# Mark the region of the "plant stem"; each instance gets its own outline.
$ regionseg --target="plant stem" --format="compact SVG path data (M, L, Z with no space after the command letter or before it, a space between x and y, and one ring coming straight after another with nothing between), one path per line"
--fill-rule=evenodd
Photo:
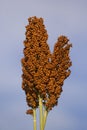
M42 99L39 95L39 105L40 117L40 130L44 130L43 127L43 108Z
M33 130L34 130L38 129L36 127L36 109L33 109Z
M48 112L45 108L44 112L43 125L43 130L45 129L46 122L48 113Z

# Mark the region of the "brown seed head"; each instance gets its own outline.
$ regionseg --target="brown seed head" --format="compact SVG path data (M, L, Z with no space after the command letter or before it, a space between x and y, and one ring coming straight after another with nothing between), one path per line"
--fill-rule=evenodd
M43 19L42 18L38 18L35 16L36 17L31 17L28 19L29 23L26 27L26 31L25 36L26 34L26 38L24 42L24 51L23 49L24 56L21 61L22 65L22 73L23 71L22 78L22 88L25 92L26 96L26 99L28 106L32 108L31 110L28 110L27 113L31 114L32 112L33 107L34 108L37 108L39 104L39 100L38 95L40 95L42 99L42 101L45 106L47 110L52 110L53 107L58 104L58 98L59 98L62 91L62 87L65 79L69 76L71 72L70 69L69 69L72 64L72 63L69 56L70 49L72 46L73 45L69 43L69 39L65 36L60 36L55 44L53 53L51 54L49 47L47 43L48 36L47 32L43 23Z

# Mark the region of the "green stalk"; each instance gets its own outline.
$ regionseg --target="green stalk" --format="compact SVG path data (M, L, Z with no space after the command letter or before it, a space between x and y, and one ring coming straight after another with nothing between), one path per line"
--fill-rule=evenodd
M36 127L36 109L33 109L33 130L34 130L38 129Z
M42 99L39 95L39 105L40 117L40 130L44 130L43 127L43 106Z
M47 110L44 110L44 114L43 123L43 130L45 129L46 122L47 118L48 112Z

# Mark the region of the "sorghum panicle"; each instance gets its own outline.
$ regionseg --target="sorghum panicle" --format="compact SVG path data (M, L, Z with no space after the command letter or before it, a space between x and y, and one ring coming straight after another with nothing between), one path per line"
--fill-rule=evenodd
M26 100L28 105L31 109L27 111L27 114L32 114L32 110L33 108L37 108L39 105L39 95L42 99L43 103L45 107L48 111L52 109L54 106L58 104L58 98L59 98L62 91L62 87L65 79L69 76L71 71L70 71L69 67L73 64L71 63L69 55L70 48L73 45L69 44L69 39L65 36L60 36L55 44L53 53L51 54L49 47L47 43L48 36L47 32L43 23L43 19L42 18L38 18L35 16L36 17L31 17L28 19L29 23L26 27L26 34L25 32L26 38L24 42L24 51L23 49L24 56L21 61L22 65L22 72L23 70L22 79L22 88L25 92L26 96Z

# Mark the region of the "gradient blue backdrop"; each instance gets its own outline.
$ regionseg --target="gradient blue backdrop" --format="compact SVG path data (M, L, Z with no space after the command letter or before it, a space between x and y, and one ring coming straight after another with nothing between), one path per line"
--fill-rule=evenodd
M48 32L49 36L48 42L52 52L54 44L56 41L58 36L62 34L68 36L73 46L70 53L73 64L71 68L72 72L69 78L65 82L63 88L63 92L59 100L59 105L52 110L49 114L46 127L46 130L87 130L87 57L87 4L87 0L0 0L0 130L33 130L33 121L32 117L25 114L28 107L25 100L25 95L21 88L21 81L22 83L21 74L22 74L21 67L21 63L20 61L23 56L23 42L25 38L25 27L28 23L27 19L31 16L44 17L44 23Z

